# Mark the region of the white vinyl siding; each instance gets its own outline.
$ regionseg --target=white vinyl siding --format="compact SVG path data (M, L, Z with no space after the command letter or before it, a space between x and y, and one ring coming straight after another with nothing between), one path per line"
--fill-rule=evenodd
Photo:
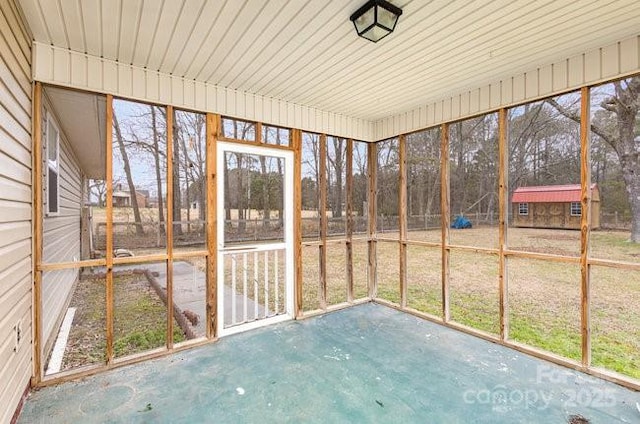
M43 225L43 263L72 262L80 259L80 247L81 233L80 229L83 179L78 162L63 131L59 131L58 168L58 207L56 213L45 215ZM42 307L43 365L46 361L47 355L55 339L56 334L71 296L73 288L78 276L78 270L70 269L62 271L43 273L42 284ZM48 121L53 121L55 127L60 128L47 98L43 95L43 129L49 127L44 125ZM47 204L51 193L42 193L45 204L45 210L51 210ZM42 170L46 170L50 159L47 155L43 155L44 161ZM46 174L42 176L45 181L49 178Z
M116 95L137 100L153 102L261 122L272 125L296 128L366 141L376 141L440 124L535 100L602 81L631 74L640 71L639 37L635 36L597 49L591 50L470 90L450 96L374 121L344 115L199 81L186 79L46 44L34 42L34 53L38 65L34 70L35 79L53 84ZM604 69L604 62L616 64L615 69ZM616 60L603 59L612 55ZM75 76L88 76L79 79Z
M170 105L197 111L218 113L222 115L264 123L276 126L296 128L311 132L324 133L367 141L373 140L373 126L371 121L277 99L167 74L53 46L34 42L34 54L38 66L34 71L36 80L57 85L120 96L129 99ZM76 79L78 75L86 75L88 78Z
M31 71L31 46L30 39L20 22L14 0L0 0L0 383L0 423L9 423L32 376L32 290L31 193L31 142L32 91L30 79ZM16 349L16 334L15 327L19 323L21 327L21 340Z
M58 214L59 208L59 202L60 198L59 187L60 159L59 144L60 136L59 131L52 116L47 113L46 126L46 145L44 154L46 165L45 169L46 175L46 190L47 194L46 209L48 215Z

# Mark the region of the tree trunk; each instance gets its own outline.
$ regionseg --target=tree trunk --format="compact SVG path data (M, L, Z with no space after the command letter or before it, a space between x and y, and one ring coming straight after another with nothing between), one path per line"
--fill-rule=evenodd
M621 157L621 165L627 193L629 199L632 218L632 223L630 241L636 243L640 243L640 154L636 153L635 155L626 155Z
M135 223L136 235L140 236L144 235L144 230L142 225L139 207L137 200L135 185L132 176L129 162L119 124L115 112L113 115L113 120L116 138L123 161L124 169L128 185L131 198L131 205L133 209Z
M266 163L266 157L261 155L259 157L261 168L261 178L263 182L262 187L262 198L263 220L263 229L268 229L270 222L270 204L269 200L270 188L269 179L267 174Z
M178 236L182 235L182 227L181 223L182 219L182 200L180 182L180 147L178 129L174 118L173 129L173 140L166 140L173 143L172 159L173 165L173 191L172 195L173 205L171 218L173 227L173 232L174 236ZM184 153L186 156L186 149ZM154 129L154 135L155 133L155 127Z
M278 203L278 228L283 228L284 226L283 205L283 201L284 195ZM279 178L278 182L280 191L284 191L284 179L281 161L277 159L277 165Z
M166 234L165 228L164 205L163 199L162 180L160 158L160 147L159 136L156 129L156 117L155 108L151 105L151 112L153 133L154 153L154 157L156 177L157 194L158 204L158 218L160 235L163 236Z

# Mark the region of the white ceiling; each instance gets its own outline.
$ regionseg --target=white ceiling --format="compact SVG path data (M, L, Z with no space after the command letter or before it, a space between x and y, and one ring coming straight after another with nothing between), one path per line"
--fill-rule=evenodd
M394 33L377 44L358 38L349 17L366 0L19 0L35 41L209 83L373 121L461 91L636 34L640 28L640 0L391 0L404 11Z
M57 118L59 126L70 144L82 170L87 177L97 179L105 179L105 131L106 101L105 96L77 91L46 86L44 91L53 108L53 112Z

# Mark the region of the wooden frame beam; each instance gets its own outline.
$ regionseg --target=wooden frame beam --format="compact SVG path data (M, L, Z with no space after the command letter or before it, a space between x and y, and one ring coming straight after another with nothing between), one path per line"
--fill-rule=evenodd
M166 157L170 158L167 162L166 176L167 186L166 199L167 217L168 225L165 225L166 235L166 249L167 253L166 268L166 296L167 300L166 305L167 309L166 336L166 346L169 350L173 348L173 230L174 220L173 216L174 210L174 192L173 188L174 182L174 161L176 166L178 166L179 161L175 161L174 153L174 110L172 106L167 106L166 111Z
M294 269L294 294L295 298L294 307L294 315L297 319L303 315L303 280L302 257L302 231L301 227L302 217L302 156L302 132L298 129L293 129L291 134L294 151L294 197L295 201L294 214L294 262L295 260Z
M449 191L450 187L449 172L449 124L446 123L441 125L441 158L440 162L441 172L441 238L442 244L441 249L442 253L441 262L442 267L441 271L442 293L442 316L444 322L450 322L449 287L449 272L450 268L449 253L449 246L450 210Z
M43 257L43 191L42 182L43 178L42 167L42 88L41 82L36 82L33 89L33 125L32 132L33 145L32 149L33 189L33 254L34 268L32 296L33 302L33 359L32 386L40 384L43 372L42 359L42 271L37 268Z
M581 159L581 205L582 209L581 220L581 250L580 261L581 283L581 333L582 365L586 367L590 366L591 362L590 305L590 266L588 262L591 220L591 183L590 160L590 92L588 87L581 88L581 108L580 131Z
M326 310L327 306L327 273L326 269L327 263L327 253L326 249L327 231L327 215L326 217L327 201L327 138L326 134L320 134L319 159L319 174L320 180L319 195L320 235L321 243L319 247L319 297L321 309Z
M374 299L377 297L377 248L376 244L377 228L377 143L371 143L368 145L367 158L368 186L368 254L368 286L369 298Z
M217 171L216 166L217 162L216 158L217 152L217 139L220 127L220 116L212 113L207 113L206 118L206 147L207 197L207 247L208 251L207 262L206 295L206 335L208 339L217 338L217 244L218 240L217 229Z
M346 144L346 229L346 275L347 297L347 302L352 303L354 299L353 264L353 247L352 243L354 222L353 211L353 139L347 139Z
M499 306L500 336L501 340L507 340L509 335L508 285L507 262L504 252L507 246L508 194L508 167L507 163L508 151L508 142L507 138L508 130L508 121L507 110L503 108L499 110L498 116L499 134L498 164L499 168L498 171L499 179L498 183L499 195L499 271L498 275L499 281Z
M398 204L399 228L399 282L400 306L404 309L407 305L407 214L407 168L406 145L406 135L400 135L398 139L399 149L399 200Z
M105 133L106 165L106 249L105 247L106 270L106 362L108 366L112 364L114 356L113 342L114 334L114 314L113 259L113 145L113 95L107 95L106 100L106 129Z

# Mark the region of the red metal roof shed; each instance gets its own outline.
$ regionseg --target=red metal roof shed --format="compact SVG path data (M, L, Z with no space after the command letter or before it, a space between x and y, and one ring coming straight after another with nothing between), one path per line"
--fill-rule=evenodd
M581 202L581 184L571 184L569 185L532 186L530 187L519 187L514 191L511 202L514 203L545 203L568 202ZM596 188L596 184L592 184L592 190Z

